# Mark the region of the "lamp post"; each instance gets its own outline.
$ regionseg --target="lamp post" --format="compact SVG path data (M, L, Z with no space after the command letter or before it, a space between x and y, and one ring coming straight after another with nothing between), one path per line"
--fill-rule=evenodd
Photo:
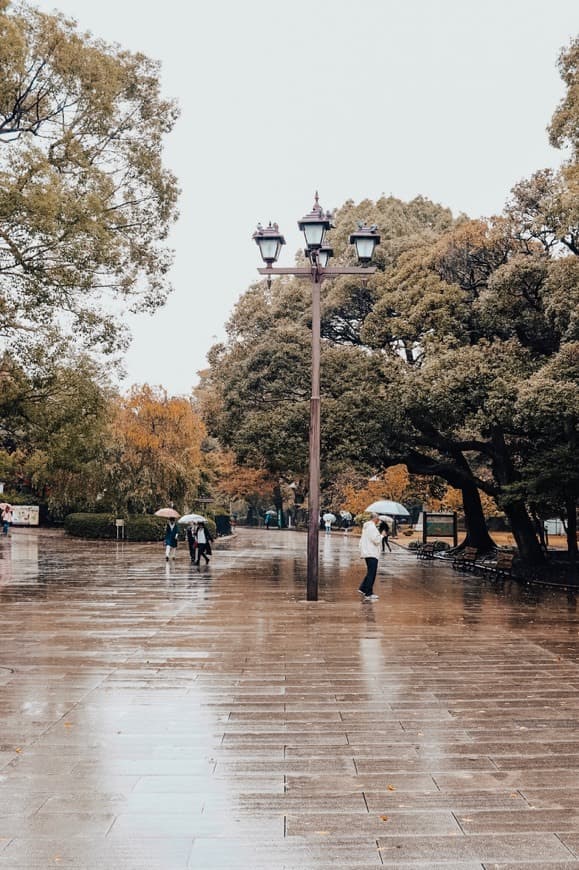
M376 225L368 226L359 223L357 232L350 235L350 243L355 244L359 261L365 265L361 267L327 267L328 262L333 253L332 248L324 244L326 232L332 227L331 214L322 210L317 192L312 210L298 222L298 228L304 232L306 247L305 253L310 265L303 267L274 267L285 240L276 222L264 228L260 224L252 237L257 244L266 266L258 269L259 273L267 277L269 285L273 276L286 275L310 279L312 288L311 390L309 436L309 499L307 567L307 601L318 600L319 514L320 463L320 285L325 279L346 275L368 276L376 271L375 267L367 266L380 239Z

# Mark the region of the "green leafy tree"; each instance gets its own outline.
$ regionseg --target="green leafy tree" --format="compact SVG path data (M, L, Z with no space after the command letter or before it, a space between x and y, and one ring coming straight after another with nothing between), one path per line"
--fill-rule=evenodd
M494 499L509 517L523 559L539 563L543 557L528 510L538 468L555 495L557 470L576 443L576 421L547 423L545 413L535 419L559 439L557 452L550 437L529 439L528 384L554 381L550 367L577 342L578 283L576 254L578 233L575 159L560 174L542 172L516 186L504 216L488 221L453 220L448 211L421 198L405 205L391 198L356 205L349 201L338 211L331 241L339 259L348 262L347 237L354 218L377 222L384 237L375 257L380 270L362 286L346 277L322 286L322 448L326 477L351 463L359 470L405 464L411 473L441 478L462 492L468 543L484 550L494 546L486 528L480 493ZM227 345L214 349L209 376L217 405L209 426L243 459L302 470L305 464L309 378L309 290L294 280L279 280L269 290L258 284L240 303L231 320ZM554 119L557 143L571 142L576 156L576 43L561 60L572 94L563 103L565 121ZM575 504L572 485L564 489L568 523ZM576 395L577 382L567 379L568 401Z
M90 506L95 503L99 488L98 475L104 456L105 436L109 418L109 407L112 391L102 370L88 356L65 357L63 348L57 344L47 349L29 346L24 366L6 353L0 361L0 463L3 477L10 489L31 493L47 503L54 515L62 514L70 508Z
M0 337L13 345L19 336L55 327L75 336L75 340L107 352L124 345L127 339L118 310L123 307L153 310L163 303L169 290L166 278L171 256L164 243L176 213L177 186L174 177L161 164L163 138L171 129L177 115L175 104L160 97L159 65L141 54L134 54L79 32L75 23L59 15L46 15L25 4L12 8L5 0L0 5L0 273Z

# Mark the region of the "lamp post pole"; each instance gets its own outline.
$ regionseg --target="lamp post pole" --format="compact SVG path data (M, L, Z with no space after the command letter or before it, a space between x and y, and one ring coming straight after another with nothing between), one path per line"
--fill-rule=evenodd
M311 388L309 438L308 540L307 563L307 580L306 597L308 601L315 601L318 597L319 526L320 456L320 356L321 328L320 301L320 278L318 267L317 255L312 255L312 313L311 336Z
M309 267L274 267L285 239L280 233L278 225L270 223L266 228L259 225L253 237L258 245L266 266L258 269L260 274L266 276L270 285L273 276L289 275L310 280L312 289L311 388L309 436L309 466L307 576L306 596L308 601L318 601L319 549L320 450L320 355L321 333L320 294L321 283L326 279L346 275L368 276L376 271L376 267L327 267L327 262L333 254L332 249L324 244L325 232L332 227L330 214L323 212L316 192L314 205L311 212L298 222L298 226L304 233L306 241L306 255L309 260ZM367 227L359 223L357 232L351 234L349 242L355 244L359 261L368 264L380 239L375 225Z

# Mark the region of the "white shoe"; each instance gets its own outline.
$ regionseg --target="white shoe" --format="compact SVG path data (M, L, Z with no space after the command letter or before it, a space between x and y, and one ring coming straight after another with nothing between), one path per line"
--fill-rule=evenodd
M372 601L374 601L379 600L379 596L372 594L373 595L365 596L365 600Z

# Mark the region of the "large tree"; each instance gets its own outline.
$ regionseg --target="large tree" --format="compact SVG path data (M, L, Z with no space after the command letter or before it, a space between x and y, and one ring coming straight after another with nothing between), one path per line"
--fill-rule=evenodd
M27 347L23 363L6 354L0 360L0 475L10 491L30 492L47 503L53 514L58 515L72 507L95 504L100 486L98 480L104 459L110 403L113 393L103 369L87 356L78 354L72 359L66 357L63 346L56 341L45 348Z
M12 9L7 0L0 0L0 281L0 338L13 345L24 336L55 326L84 344L109 353L127 342L121 314L126 307L153 310L164 302L168 291L167 272L172 257L164 244L176 213L177 186L173 175L161 165L163 137L170 131L178 113L173 103L160 97L159 63L78 32L76 24L60 15L46 15L24 3Z
M184 513L191 509L198 492L202 470L202 443L205 436L205 427L193 409L191 401L183 397L170 397L163 388L157 388L146 385L132 387L127 395L117 398L112 409L112 421L108 432L106 453L99 477L103 493L102 504L116 511L132 513L152 512L172 502Z
M378 272L362 286L354 279L343 278L322 286L322 452L327 473L336 475L347 463L376 470L403 462L412 473L439 476L462 492L468 534L465 542L483 550L491 547L481 503L481 491L497 501L509 516L522 558L531 562L544 558L527 508L532 492L529 468L541 466L544 480L556 479L546 472L551 463L565 467L550 438L529 438L529 384L552 381L553 360L566 359L578 337L578 251L579 227L573 158L561 174L545 171L517 185L503 217L487 220L453 219L448 211L421 198L405 204L391 198L354 205L351 201L338 211L332 241L337 257L348 260L347 234L355 218L378 223L383 238L377 252ZM229 323L228 344L213 351L209 380L213 395L219 397L208 425L244 459L263 462L269 467L304 468L307 429L309 289L292 280L279 280L270 289L258 284L241 300ZM568 414L564 426L558 418L550 427L566 456L576 443L576 418ZM576 153L575 99L563 103L564 120L557 128L558 143L570 140ZM570 88L577 89L576 45L562 61ZM566 398L575 409L577 382L568 377ZM566 513L574 511L575 489L566 486ZM548 401L544 413L535 413L534 428L547 419Z

